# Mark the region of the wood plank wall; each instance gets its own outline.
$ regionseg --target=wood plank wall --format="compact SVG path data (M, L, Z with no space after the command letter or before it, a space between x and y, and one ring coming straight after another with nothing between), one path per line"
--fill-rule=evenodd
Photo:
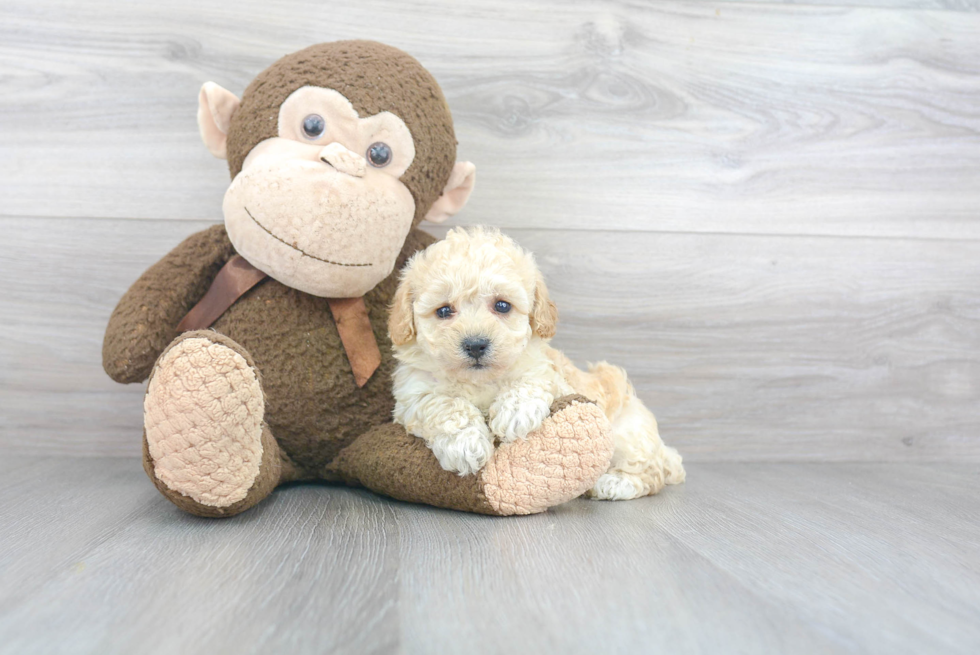
M190 233L218 220L228 170L200 144L195 123L197 90L208 79L239 93L256 73L280 56L314 42L373 37L416 55L440 79L455 116L461 156L478 164L478 191L456 223L499 225L538 254L563 316L556 344L580 361L606 359L627 367L640 394L660 417L663 435L691 460L980 461L980 1L910 0L820 3L487 1L479 4L406 0L350 3L162 0L158 2L6 0L0 8L0 379L0 450L25 454L134 455L139 451L142 388L117 386L100 371L101 332L117 299L141 272Z

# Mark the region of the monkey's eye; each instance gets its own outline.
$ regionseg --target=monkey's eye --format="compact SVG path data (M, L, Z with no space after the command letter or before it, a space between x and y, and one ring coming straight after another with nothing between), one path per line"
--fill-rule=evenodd
M326 125L324 119L320 116L312 113L304 118L302 127L303 131L307 138L312 139L317 139L324 133Z
M511 304L506 301L502 300L498 300L494 306L495 311L501 314L507 314L511 309Z
M369 146L367 153L367 158L372 166L379 168L386 166L392 160L392 150L388 145L382 142L377 142Z
M438 318L443 319L447 319L451 317L454 313L452 307L448 305L446 305L437 309L435 313Z

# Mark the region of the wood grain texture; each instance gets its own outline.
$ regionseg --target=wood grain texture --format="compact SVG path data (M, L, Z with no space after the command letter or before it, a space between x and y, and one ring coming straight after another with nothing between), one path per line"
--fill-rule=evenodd
M580 363L605 359L626 367L639 393L659 417L663 436L690 460L980 461L980 296L980 242L925 240L568 231L510 230L517 240L535 252L562 315L555 344ZM143 386L112 383L101 369L101 340L109 314L123 292L141 272L191 232L206 226L197 222L28 219L0 219L6 245L0 252L0 311L7 327L0 351L0 448L21 454L138 455Z
M152 3L6 0L0 25L0 188L6 216L208 219L218 216L227 170L204 151L194 123L197 89L209 78L239 93L256 73L280 56L314 42L354 37L379 39L415 53L443 84L457 121L461 156L477 162L481 182L463 221L521 227L785 234L870 235L979 238L976 208L980 202L980 17L970 12L715 2L581 2L502 0L453 7L389 0L349 3L166 0Z
M539 516L496 519L386 501L363 491L312 485L281 489L259 507L231 520L201 520L179 512L156 493L134 459L4 458L0 470L0 653L269 653L405 653L620 652L973 654L980 646L980 525L980 477L973 466L950 464L692 464L689 481L658 496L620 504L577 500Z
M328 494L312 487L275 495L254 511L232 521L200 519L179 512L149 484L136 459L70 461L48 457L6 470L2 483L0 565L0 653L121 653L311 652L391 653L397 642L397 534L391 505L381 498L343 492Z
M723 0L727 2L745 2L755 4L769 3L803 5L826 6L847 6L884 9L900 9L939 10L969 12L980 12L980 0Z

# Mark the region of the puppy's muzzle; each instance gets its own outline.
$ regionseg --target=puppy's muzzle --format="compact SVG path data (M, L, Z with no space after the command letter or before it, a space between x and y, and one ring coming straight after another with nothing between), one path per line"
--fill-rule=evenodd
M462 340L461 347L465 354L476 362L479 362L480 358L489 352L491 344L490 339L483 337L467 337Z

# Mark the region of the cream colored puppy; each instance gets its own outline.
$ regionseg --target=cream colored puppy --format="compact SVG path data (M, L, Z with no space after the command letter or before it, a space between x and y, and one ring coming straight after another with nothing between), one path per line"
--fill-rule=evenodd
M548 417L553 399L577 392L595 401L611 421L615 449L610 468L588 494L599 499L630 499L659 492L665 484L683 483L685 474L678 452L662 444L654 416L636 396L622 369L602 362L583 372L547 342L554 334L558 314L532 256L496 230L454 228L446 238L414 256L405 267L390 315L389 329L398 366L394 374L395 421L426 442L444 469L466 475L479 471L491 457L496 439L504 443L524 438Z

